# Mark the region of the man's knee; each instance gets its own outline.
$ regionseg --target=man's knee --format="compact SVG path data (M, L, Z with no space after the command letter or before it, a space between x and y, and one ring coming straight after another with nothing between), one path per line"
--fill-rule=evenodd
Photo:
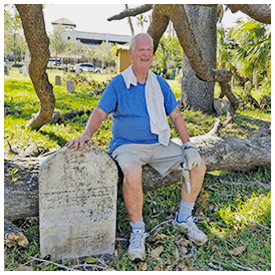
M200 166L196 166L189 172L192 172L200 176L204 176L206 172L206 166L205 162L201 157L201 162Z
M135 161L128 163L123 167L124 181L124 182L130 180L140 179L142 174L142 166L138 161Z

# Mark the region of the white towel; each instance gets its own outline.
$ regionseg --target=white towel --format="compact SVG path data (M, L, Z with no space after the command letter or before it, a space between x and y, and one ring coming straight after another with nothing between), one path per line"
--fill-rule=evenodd
M159 143L163 145L168 146L171 132L170 127L168 123L166 114L164 106L164 98L161 89L160 85L155 74L149 70L147 79L145 87L145 95L148 113L149 113L150 121L151 132L158 135L158 139ZM129 89L131 84L135 86L137 85L137 80L134 74L132 69L132 65L131 65L121 73L124 79L127 89Z

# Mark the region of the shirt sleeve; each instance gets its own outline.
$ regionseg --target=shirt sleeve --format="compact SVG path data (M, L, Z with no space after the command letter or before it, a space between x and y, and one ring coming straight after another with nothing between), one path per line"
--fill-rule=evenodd
M159 76L157 76L157 78L160 84L164 98L164 104L167 116L168 115L170 115L178 105L178 103L174 94L169 85L165 79Z
M117 101L117 93L115 88L116 86L115 84L116 80L114 79L110 81L110 82L106 88L97 106L99 108L103 110L107 115L112 112L116 109Z

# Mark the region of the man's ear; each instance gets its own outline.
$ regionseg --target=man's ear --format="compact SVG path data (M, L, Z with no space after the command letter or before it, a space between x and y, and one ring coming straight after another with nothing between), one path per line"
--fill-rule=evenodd
M132 50L128 50L128 53L131 60L132 61L133 50L132 52Z

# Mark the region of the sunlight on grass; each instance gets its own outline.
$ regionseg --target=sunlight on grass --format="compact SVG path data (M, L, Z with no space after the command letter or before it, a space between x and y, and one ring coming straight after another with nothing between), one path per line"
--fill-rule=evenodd
M257 197L254 192L250 199L243 202L238 196L239 203L237 207L229 206L225 208L220 209L219 213L224 222L229 226L233 226L239 230L243 230L247 224L248 226L252 222L257 222L265 224L265 220L270 216L271 210L271 191L266 195L260 195Z
M208 224L206 223L209 230L212 233L219 236L220 238L224 238L228 235L226 234L233 229L237 231L241 231L245 229L249 225L255 222L265 225L269 225L271 218L271 192L257 196L254 192L251 197L245 201L240 199L239 194L237 197L238 204L235 208L232 204L219 210L219 214L223 221L226 226L226 229L218 224L212 223Z

